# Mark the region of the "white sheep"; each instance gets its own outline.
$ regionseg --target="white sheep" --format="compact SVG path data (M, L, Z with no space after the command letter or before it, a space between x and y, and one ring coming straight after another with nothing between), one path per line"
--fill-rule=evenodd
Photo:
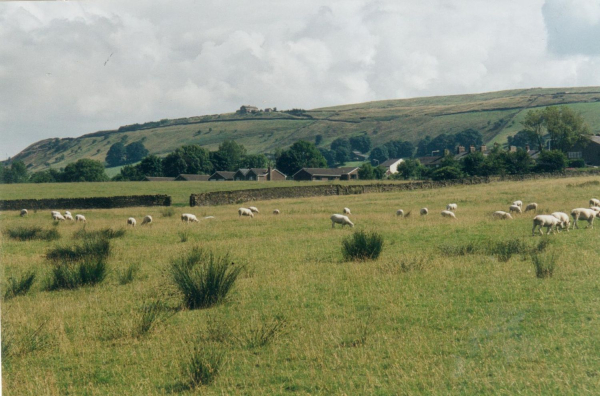
M538 208L538 204L536 203L531 203L527 205L524 211L524 212L531 211L529 210L537 211Z
M275 209L273 212L274 215L278 215L280 214L280 210L279 209Z
M55 211L52 216L53 220L58 221L65 221L65 217L61 216L63 215Z
M561 229L565 229L566 227L567 231L569 231L570 223L570 218L566 213L562 212L553 212L555 213L550 214L560 220L560 224ZM556 231L559 231L558 227Z
M446 210L449 211L456 211L457 209L457 204L455 203L451 203L447 205Z
M344 209L343 207L343 212L346 216L347 215L351 214L351 212L349 208L345 207Z
M259 213L259 211L256 207L252 206L248 207L248 209L254 213Z
M492 214L493 218L505 220L508 220L506 219L512 220L513 218L510 213L509 213L502 211L496 211Z
M344 225L349 225L350 227L354 227L354 225L347 216L339 214L333 214L330 218L332 222L332 228L334 228L335 224L341 224L343 229Z
M521 207L517 205L511 205L509 208L509 212L515 212L519 214L522 213Z
M396 211L396 216L404 217L404 211L401 209L400 209Z
M20 216L23 217L27 215L28 213L27 209L22 209L20 213Z
M515 201L511 204L514 205L519 206L521 208L523 204L523 202L519 200Z
M591 200L590 198L589 205L592 206L600 207L600 199L598 199L592 198Z
M52 211L51 213L51 217L54 218L55 215L60 215L62 216L60 212L56 211Z
M137 222L136 223L136 219L132 217L131 217L127 219L127 225L132 225L130 226L135 227Z
M443 217L447 217L451 218L456 219L456 217L454 213L452 211L448 210L445 210L441 212L441 216Z
M420 210L420 215L423 216L428 214L428 210L427 208L423 208L421 209Z
M199 221L195 215L187 213L185 213L181 215L181 219L182 223L184 221L188 223L191 222L199 222Z
M74 220L71 214L69 213L67 214L66 212L64 216L65 220L72 221Z
M542 227L546 227L546 234L553 233L557 226L562 224L561 220L554 216L550 215L538 215L533 218L532 236L534 236L536 227L539 227L539 232L543 236Z
M571 211L571 215L573 219L573 228L579 228L577 223L579 219L587 220L588 224L587 228L593 228L593 222L595 217L600 217L600 212L597 212L591 209L585 208L576 208Z
M85 223L86 221L86 219L84 215L78 214L75 216L75 220L76 222L80 222L80 221Z
M253 218L254 216L254 215L251 209L247 208L239 208L238 211L239 216L247 216Z
M143 226L143 225L147 224L151 224L153 220L151 215L146 215L143 220L141 225Z
M65 211L65 215L73 216L72 215L70 211Z

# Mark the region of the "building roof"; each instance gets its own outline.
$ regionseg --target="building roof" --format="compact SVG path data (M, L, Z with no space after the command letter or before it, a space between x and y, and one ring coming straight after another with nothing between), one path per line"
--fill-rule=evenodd
M294 174L294 177L298 172L304 171L308 173L313 176L339 176L350 173L358 169L358 167L342 167L338 168L303 168Z
M225 171L216 171L210 176L209 180L214 178L215 176L219 176L227 180L233 180L234 174L237 172Z
M435 165L441 161L444 157L442 156L424 156L426 157L421 157L417 158L420 162L422 165L427 166Z
M389 159L381 163L380 166L387 167L389 167L399 162L403 161L404 160L397 158L399 159Z
M177 181L206 181L209 179L210 175L187 174L186 174L181 174L174 179Z
M600 144L600 136L596 135L590 137L590 141L595 143Z
M145 181L175 181L175 177L152 177L146 176L144 180Z
M252 171L254 174L259 175L263 175L269 172L267 168L250 168L249 171Z
M245 168L241 168L236 172L234 173L238 174L236 173L240 173L244 176L246 176L250 170L251 169Z

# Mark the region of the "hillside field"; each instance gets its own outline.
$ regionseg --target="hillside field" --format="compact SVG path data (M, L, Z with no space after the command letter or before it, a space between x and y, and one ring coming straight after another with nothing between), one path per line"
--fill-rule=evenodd
M52 265L43 257L50 248L82 243L72 235L83 226L70 222L53 226L49 211L40 211L21 218L17 212L0 212L2 233L3 293L9 278L34 270L37 278L28 294L2 300L2 390L4 395L129 395L198 394L214 395L317 394L327 395L456 394L594 394L600 387L600 222L592 229L581 228L548 236L531 235L533 213L522 214L511 221L492 221L490 214L496 210L507 210L511 201L538 202L541 214L588 206L589 198L600 198L600 178L596 176L450 187L443 189L254 202L261 212L253 218L238 218L237 205L194 208L176 206L171 217L165 208L133 208L85 211L87 231L124 228L129 215L138 219L137 227L110 241L109 273L102 283L73 290L45 291ZM220 254L230 253L232 267L244 267L227 301L204 310L181 309L182 298L169 277L170 263L198 246ZM377 231L384 237L384 249L378 260L361 262L343 261L341 243L356 230ZM183 370L194 349L223 355L222 368L212 384L193 389L187 386ZM60 231L59 241L17 241L7 237L5 230L36 225ZM106 195L139 194L144 183L103 183ZM16 185L1 198L50 196L36 185ZM332 228L329 216L350 207L355 228ZM146 333L135 332L153 300L160 309L157 320ZM553 277L537 278L531 251L545 263L557 259ZM184 225L178 218L185 212L216 218ZM457 220L442 218L439 213L450 202L458 203ZM521 251L505 261L498 246L520 246ZM76 196L87 186L72 183L74 190L62 189L62 194ZM129 283L120 281L129 266L137 269ZM152 226L139 226L146 213L155 217ZM394 216L399 207L412 214L405 219ZM427 217L417 215L422 206L431 210ZM270 214L277 207L281 215Z

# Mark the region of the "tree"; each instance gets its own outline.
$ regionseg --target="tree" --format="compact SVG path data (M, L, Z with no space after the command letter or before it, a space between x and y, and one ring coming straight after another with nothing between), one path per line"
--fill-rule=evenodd
M386 173L386 168L380 166L374 167L369 163L364 163L358 170L359 179L364 180L383 179Z
M406 180L413 179L419 179L424 178L427 174L427 168L422 165L419 160L413 159L405 159L398 167L398 172L394 178L402 178Z
M240 167L245 168L267 168L269 164L268 158L263 154L256 154L254 155L247 155L243 157Z
M66 182L96 182L107 181L108 179L102 163L98 161L89 159L81 159L73 163L71 163L66 166L63 172L63 180Z
M139 181L144 180L145 176L141 171L139 164L134 166L132 165L126 165L120 169L120 173L112 178L111 180L116 181L123 181L127 180L132 181Z
M188 164L184 155L183 152L177 150L174 152L169 154L164 158L163 163L163 175L170 177L176 177L180 174L184 174L188 173Z
M458 168L451 166L447 166L445 167L437 168L432 172L431 177L434 180L445 180L458 179L462 177L462 172Z
M192 144L180 147L165 157L162 162L163 174L170 177L175 177L182 173L187 174L208 174L212 172L213 167L209 157L209 151L200 146Z
M504 168L508 174L525 174L530 172L533 166L533 161L529 154L523 149L519 149L515 152L504 152L504 155L501 157L504 161Z
M121 165L126 162L127 155L126 148L122 142L117 142L112 145L109 149L106 156L105 160L109 167L113 167Z
M50 169L43 171L39 171L32 174L30 178L30 182L35 183L50 183L59 182L62 180L62 176L61 172L55 169L50 168Z
M349 142L352 150L356 150L362 153L366 153L370 151L372 147L372 143L370 137L366 135L363 135L359 136L350 137Z
M538 150L542 151L544 147L544 136L546 132L545 123L545 117L544 110L540 109L536 109L534 110L529 110L526 114L524 119L522 122L523 127L529 138L529 140L534 142L538 149Z
M10 168L4 167L2 182L7 184L16 183L26 183L29 179L29 175L26 166L23 161L18 160L11 163Z
M315 136L315 146L317 146L322 142L323 138L324 137L320 134L319 134Z
M143 143L139 141L130 144L125 147L126 151L126 163L134 163L139 161L148 155L149 151L145 147Z
M326 167L327 163L321 152L317 149L315 145L309 142L300 140L295 143L287 150L283 151L281 155L277 160L276 165L277 169L288 175L292 175L302 168L319 168Z
M322 154L326 161L329 168L334 167L336 163L336 156L334 151L332 150L327 149L323 148L319 148L320 153Z
M417 155L420 156L426 156L430 155L430 151L428 151L428 148L431 141L431 137L429 136L425 136L425 138L421 139L418 144L417 149Z
M482 176L482 166L485 161L485 157L480 151L476 151L465 156L461 161L461 167L464 173L470 176Z
M537 147L538 145L536 141L531 139L530 134L526 130L522 130L518 132L513 136L508 136L507 140L509 146L514 146L520 148L526 148L526 146Z
M218 167L216 163L217 170L235 171L241 167L243 159L246 154L246 150L244 146L232 140L225 140L219 145L219 149L217 151L218 155L214 156L218 163Z
M385 161L389 158L389 155L388 150L386 146L381 146L374 148L371 152L369 157L372 163L375 161L376 162L381 163Z
M471 128L469 128L458 133L454 135L454 147L458 145L466 147L469 147L470 145L479 146L483 144L483 140L482 136L480 132Z
M573 111L569 106L562 106L558 107L547 107L544 112L546 127L550 136L551 144L551 148L562 151L564 153L568 152L575 144L586 144L589 136L591 133L589 127L579 112Z
M343 146L339 146L334 150L335 154L335 159L337 164L343 165L347 162L351 160L351 154L352 154L349 148Z
M559 150L546 150L541 152L536 160L536 164L535 169L538 172L560 172L564 171L568 163L567 157L564 153Z
M139 165L140 171L144 176L158 177L163 176L163 169L162 160L159 156L151 155L146 157L141 161Z

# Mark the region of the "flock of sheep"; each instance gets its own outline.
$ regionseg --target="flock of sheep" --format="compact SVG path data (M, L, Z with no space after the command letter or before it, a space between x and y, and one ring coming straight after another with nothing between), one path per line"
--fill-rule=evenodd
M543 236L542 228L546 227L546 234L557 232L564 229L568 230L571 225L569 215L563 212L555 212L548 215L538 215L533 218L532 235L535 235L536 227ZM577 220L587 220L589 228L593 228L594 217L600 217L600 199L592 198L589 202L590 208L576 208L571 211L573 222L572 228L578 228ZM513 220L512 213L519 214L530 211L537 211L538 203L530 203L522 210L523 202L519 200L512 203L509 207L509 212L495 211L491 216L496 219ZM345 207L342 214L334 214L330 217L333 229L337 225L354 227L354 223L348 217L351 213L350 209ZM86 217L78 213L74 218L69 211L65 211L64 215L57 211L50 212L54 221L65 221L86 222ZM456 219L455 211L459 208L456 203L450 203L441 213L442 217ZM238 215L254 218L254 214L259 212L258 208L251 206L247 208L238 208ZM185 213L181 215L181 222L200 222L194 214ZM141 225L152 224L152 216L148 215L143 218ZM405 213L403 209L398 209L395 214L400 217L408 217L411 212ZM133 217L129 217L126 225L135 227L138 221ZM430 211L426 208L420 208L420 216L426 216ZM21 209L20 217L28 215L27 209ZM279 215L280 211L276 208L272 214ZM207 216L202 219L211 219L215 216Z

